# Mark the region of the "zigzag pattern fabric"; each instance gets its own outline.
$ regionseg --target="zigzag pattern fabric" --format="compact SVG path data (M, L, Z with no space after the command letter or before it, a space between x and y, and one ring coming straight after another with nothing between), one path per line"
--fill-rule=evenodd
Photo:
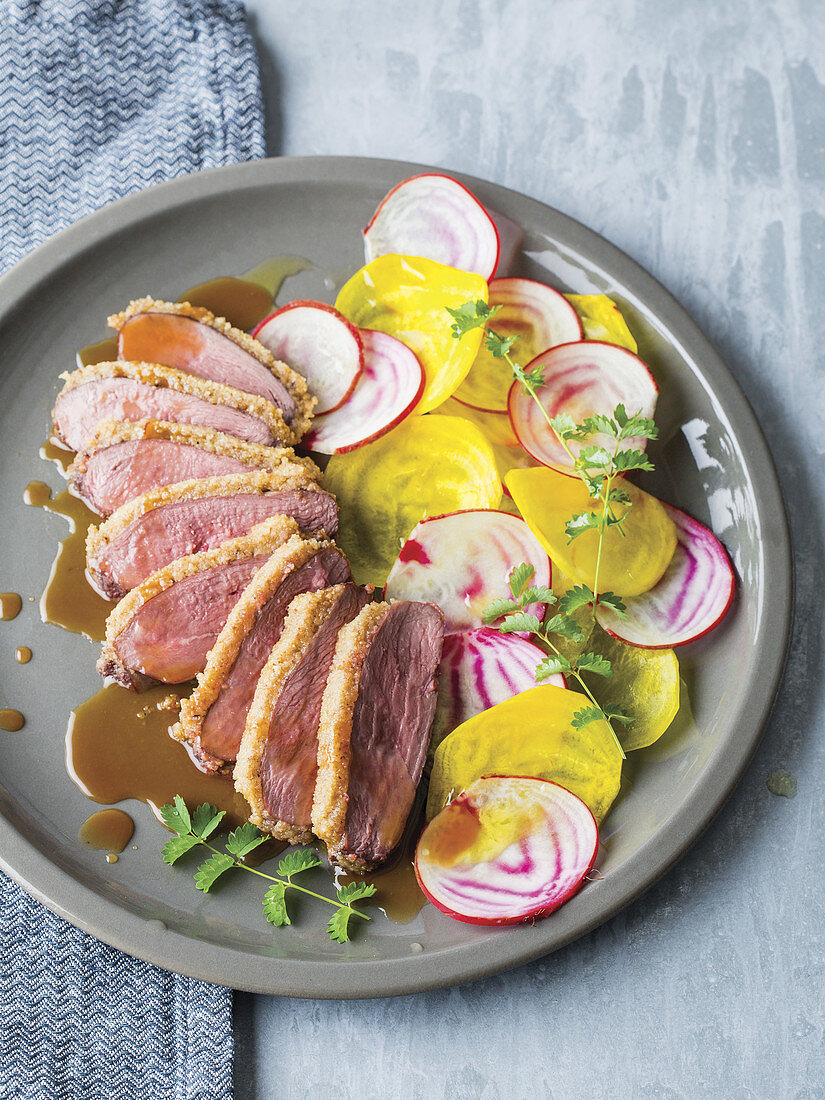
M175 176L266 154L257 60L238 0L5 0L0 7L0 271L4 271L44 239L94 209L128 193ZM0 1097L4 1100L229 1100L233 1094L232 991L163 971L118 952L65 923L0 874Z

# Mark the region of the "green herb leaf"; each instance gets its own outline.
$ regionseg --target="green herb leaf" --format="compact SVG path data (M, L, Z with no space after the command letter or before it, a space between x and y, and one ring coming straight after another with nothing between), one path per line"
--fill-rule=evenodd
M240 859L269 839L269 835L262 833L252 822L247 822L229 834L226 843L227 850L233 855Z
M211 888L219 877L236 864L233 856L227 853L216 852L199 867L194 876L196 888L204 893L208 893Z
M608 677L612 675L613 669L610 661L598 654L591 652L581 654L577 661L577 667L580 672L587 671L594 673L601 676Z
M225 811L218 811L217 807L209 804L202 804L196 808L192 815L192 832L197 836L205 840L213 833L225 815Z
M612 487L607 496L607 500L612 503L631 504L631 499L628 493L624 489L617 487Z
M544 375L542 366L526 369L511 363L512 368L516 379L522 383L528 391L532 394L544 384Z
M588 467L595 467L601 469L607 469L611 463L611 456L609 452L602 447L592 445L588 445L581 448L577 460L577 466L581 469L585 469Z
M652 471L654 467L647 457L643 452L632 449L619 451L614 457L613 462L614 469L620 473L624 473L636 470Z
M489 329L485 337L485 346L492 354L494 358L504 358L509 352L514 343L518 341L518 336L513 336L505 337Z
M516 612L505 619L503 623L498 627L500 631L506 633L518 632L539 633L541 630L541 623L538 617L524 612Z
M175 795L173 804L167 804L160 808L160 813L163 821L171 830L180 835L185 835L191 832L191 818L187 807L180 795Z
M336 942L341 944L349 942L349 922L353 912L349 908L342 907L335 913L329 921L327 927L330 938Z
M581 729L592 722L606 717L601 708L592 706L582 708L575 712L571 723L574 729Z
M491 307L482 300L466 302L456 309L446 307L454 322L451 327L451 331L454 338L459 339L468 332L476 328L482 327L500 310L501 306Z
M287 887L285 883L275 882L267 889L262 902L264 914L268 922L276 926L283 926L291 924L286 906L285 895Z
M619 425L614 419L602 414L594 414L584 420L579 427L580 431L583 436L598 434L604 434L616 438L619 432Z
M546 634L557 634L573 642L579 642L583 641L584 636L578 623L570 616L561 613L553 616L545 625L544 628Z
M485 609L482 614L482 620L485 624L489 624L516 609L518 605L514 603L512 599L506 598L500 598L492 601Z
M376 886L372 883L362 881L360 882L351 882L337 889L337 896L339 901L344 905L350 905L354 902L363 898L373 896L376 892Z
M598 601L600 605L604 605L610 607L616 614L622 618L627 618L627 609L625 604L620 598L611 592L605 592L599 595Z
M556 597L552 589L542 585L530 586L523 591L520 602L523 606L527 606L537 603L551 604L556 602Z
M559 673L563 674L570 671L571 665L567 658L561 655L549 656L540 661L535 672L535 679L537 683Z
M527 563L520 563L513 568L508 578L508 584L512 594L515 599L519 599L525 588L535 573L535 568Z
M565 528L568 540L572 542L577 537L589 530L599 529L601 521L599 516L594 512L587 512L575 515L566 522Z
M620 440L630 438L639 438L656 439L658 435L658 429L653 420L637 414L629 416L621 403L614 411L614 415L620 430L618 437Z
M563 439L573 438L579 433L579 429L572 417L569 414L561 413L551 419L551 426L557 435Z
M595 596L589 586L583 585L576 585L562 596L559 602L559 610L564 614L569 614L574 611L593 602Z
M290 878L294 875L321 865L321 859L313 849L290 850L278 863L278 874L286 878Z
M164 862L171 866L183 855L200 843L198 837L191 835L179 835L172 838L165 843L162 849L162 854Z

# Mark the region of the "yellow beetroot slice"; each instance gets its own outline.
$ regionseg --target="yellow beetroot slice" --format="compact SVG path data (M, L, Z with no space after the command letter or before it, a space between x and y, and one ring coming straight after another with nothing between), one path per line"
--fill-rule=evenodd
M425 517L465 509L498 507L501 497L501 486L489 445L475 426L460 417L409 417L401 425L374 442L346 454L332 456L325 472L325 487L336 496L341 516L337 542L348 556L356 582L383 586L403 543L417 523Z
M637 344L619 308L613 300L606 295L584 295L566 294L565 297L575 309L581 321L585 339L601 341L617 345L635 353L637 349Z
M494 774L524 775L552 780L572 791L587 804L597 821L602 821L619 791L622 757L609 725L602 719L595 719L579 729L573 725L576 713L590 702L579 692L548 685L542 685L516 695L465 722L444 739L436 751L430 782L426 816L430 819L479 777Z
M447 309L456 309L468 301L488 301L488 286L484 277L417 256L381 255L354 274L340 291L335 304L340 313L360 328L377 330L399 338L416 354L425 372L425 388L416 411L422 414L437 407L459 386L468 372L482 341L483 329L475 329L460 340L455 339L451 331L452 319Z
M596 859L599 840L598 826L586 805L567 789L546 780L515 776L491 776L475 782L426 826L416 849L415 870L422 891L439 910L462 922L481 925L513 925L548 916L578 891Z
M565 529L566 522L577 514L599 509L599 503L589 498L582 481L544 467L514 470L506 475L506 485L522 515L553 561L569 577L593 587L598 544L598 531L587 531L570 542ZM599 576L599 590L615 592L624 598L640 595L655 586L667 569L676 548L677 536L674 522L661 502L629 482L623 481L621 486L631 499L631 505L615 504L616 514L624 512L623 535L614 526L605 531Z

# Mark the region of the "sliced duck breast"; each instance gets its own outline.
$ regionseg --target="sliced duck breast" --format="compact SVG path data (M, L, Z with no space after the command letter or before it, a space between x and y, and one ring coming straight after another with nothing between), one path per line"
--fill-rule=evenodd
M337 530L337 506L332 495L320 489L307 472L285 474L279 469L192 480L150 491L122 506L100 527L90 526L87 537L87 572L100 592L109 599L118 599L163 566L180 557L219 546L223 541L247 533L252 527L275 514L290 515L307 535L334 537Z
M281 410L269 401L223 384L201 378L166 366L134 362L101 362L61 375L65 383L52 411L56 435L72 450L79 451L103 420L140 421L150 418L214 429L250 442L265 445L295 443L295 437L284 421Z
M191 679L202 669L231 611L252 579L274 552L294 537L299 539L297 524L287 516L276 516L255 527L246 535L223 543L220 547L179 559L153 574L121 600L107 620L105 643L97 667L100 674L136 691L157 682L182 683Z
M350 580L349 564L341 551L330 542L295 537L280 548L258 572L233 609L209 655L195 691L182 703L180 720L172 735L187 741L204 770L218 770L226 763L235 761L259 675L274 645L279 639L290 603L299 593L321 589Z
M315 400L308 392L305 379L285 364L275 359L264 345L205 309L184 302L172 303L146 297L132 302L122 313L111 316L107 323L118 331L118 359L159 363L263 397L281 409L285 421L299 440L309 427Z
M311 814L317 773L317 735L322 699L340 628L350 622L372 598L372 590L347 584L297 596L290 605L281 636L273 648L260 675L243 734L234 771L235 786L251 806L250 820L265 832L292 843L306 843L312 836Z
M285 474L306 472L314 481L320 479L320 470L310 459L296 456L292 449L268 447L249 443L211 429L151 420L136 422L103 421L69 468L69 477L75 491L92 510L105 517L134 498L159 487L193 479L242 473L257 469L279 470Z
M437 680L443 640L444 616L436 604L402 601L367 605L353 621L341 629L323 697L318 732L318 773L312 813L313 832L327 844L330 861L361 873L385 861L400 840L411 809L424 764L437 698Z

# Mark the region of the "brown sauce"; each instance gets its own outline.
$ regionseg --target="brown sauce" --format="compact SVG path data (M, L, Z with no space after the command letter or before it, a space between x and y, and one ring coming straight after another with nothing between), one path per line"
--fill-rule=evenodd
M178 719L178 700L190 690L189 686L175 689L163 685L138 694L116 685L108 685L72 711L66 737L67 771L86 795L99 803L112 804L131 798L146 802L158 817L159 808L179 794L191 809L206 801L228 812L223 824L234 828L248 819L249 809L244 799L234 791L231 778L204 774L195 767L185 747L168 736L169 727Z
M105 362L116 361L118 357L117 350L117 337L113 336L87 346L77 352L77 362L79 367Z
M83 844L89 847L114 853L121 853L126 847L134 834L134 822L130 815L119 809L110 808L98 812L89 817L79 831L78 837Z
M0 709L0 730L11 732L16 732L23 728L25 721L24 717L19 711L12 709Z
M40 601L41 618L45 622L52 623L72 632L83 634L92 641L101 641L105 636L105 620L115 605L98 594L87 581L85 544L88 527L92 522L100 522L100 517L91 512L82 501L69 490L63 490L53 499L43 504L47 511L69 519L70 532L60 543L47 584Z
M55 439L49 438L39 449L40 457L45 460L53 462L58 469L62 476L67 477L68 468L75 457L75 453L59 444Z
M23 500L25 504L35 507L43 507L51 500L51 488L45 483L41 481L32 481L26 487L23 494Z
M351 882L369 881L376 886L376 894L359 904L366 906L378 906L388 918L397 923L406 924L413 920L427 900L417 883L414 867L415 850L423 822L423 790L420 789L401 841L386 865L362 876L357 876L342 870L336 870L336 885L344 885Z
M9 621L15 619L22 609L22 599L19 594L10 592L0 593L0 620Z
M235 327L244 331L250 331L273 310L273 297L267 288L256 282L230 276L226 276L209 280L187 290L178 300L208 309L217 316L223 317Z
M15 660L20 664L26 664L30 662L32 658L32 652L30 648L22 645L15 650Z
M304 257L287 255L273 257L242 273L239 278L246 281L260 285L269 293L271 303L276 299L285 281L289 278L313 267L312 263Z

